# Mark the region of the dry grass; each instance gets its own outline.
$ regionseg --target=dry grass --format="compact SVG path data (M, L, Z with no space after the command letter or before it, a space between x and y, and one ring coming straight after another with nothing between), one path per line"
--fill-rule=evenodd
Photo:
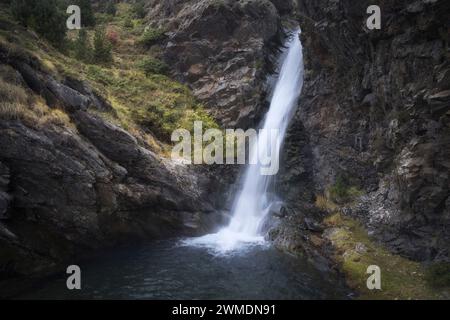
M17 104L6 102L1 101L0 104L0 119L7 120L15 120L22 119L23 117L27 112L27 110L25 106L21 104Z
M30 127L39 127L51 125L74 128L68 115L63 110L49 108L42 97L37 96L33 93L18 85L6 81L0 76L0 119L7 120L20 120Z
M315 206L320 209L327 212L331 213L337 210L338 206L332 201L330 199L323 195L317 195L316 197Z
M9 58L19 60L29 60L30 58L30 54L27 50L20 46L14 43L17 39L11 38L13 39L6 40L6 39L1 33L0 36L0 46L1 50L5 52L7 60ZM9 34L6 36L10 36Z
M24 88L14 84L6 82L3 78L0 78L0 102L11 103L24 104L28 103L29 95Z
M173 130L180 128L192 129L193 121L204 121L204 128L218 127L214 120L196 100L189 88L165 76L154 74L147 76L140 70L136 69L136 62L148 56L159 55L159 49L144 50L135 44L135 40L142 34L144 26L142 20L133 20L134 28L124 28L123 22L130 14L131 4L120 4L115 18L104 19L103 26L118 33L119 40L113 50L115 63L108 66L89 65L75 59L73 54L70 50L64 54L55 49L45 41L24 29L17 29L15 33L0 31L0 51L5 52L11 57L20 57L25 60L32 60L39 64L39 69L52 75L55 79L60 80L67 76L87 82L95 92L109 101L113 108L114 112L99 112L99 115L107 121L120 126L129 132L150 149L163 155L170 147L170 137ZM71 125L64 112L55 111L32 101L24 101L20 98L5 100L1 98L0 117L4 119L26 119L27 124L35 126L43 125L43 123L59 125ZM14 90L24 91L17 85L2 92L10 97L15 95L8 93ZM9 13L0 8L0 15L12 20ZM77 32L69 32L69 39L76 37ZM3 78L3 82L18 84L14 81ZM94 31L88 28L88 34L91 38ZM131 39L130 43L122 43L122 39ZM25 91L25 95L34 96L32 92ZM4 74L0 69L0 78ZM89 112L96 112L91 108ZM20 93L16 96L21 97Z
M2 77L7 74L3 73L0 79L0 118L7 120L13 120L22 119L30 116L28 108L25 106L30 103L30 99L29 95L24 88L19 86L12 83L6 82Z

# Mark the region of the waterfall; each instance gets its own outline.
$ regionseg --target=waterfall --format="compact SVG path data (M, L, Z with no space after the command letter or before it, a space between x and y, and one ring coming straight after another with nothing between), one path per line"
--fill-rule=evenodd
M274 176L261 174L261 163L255 160L256 164L246 166L246 171L243 177L243 187L237 195L233 208L231 221L228 226L217 233L186 241L190 245L196 245L212 247L221 251L228 251L237 247L241 244L256 243L264 243L264 237L261 233L261 226L270 209L272 202L267 192ZM302 46L298 36L300 31L295 31L286 44L286 51L277 82L274 89L269 110L265 118L263 128L265 132L278 131L275 144L270 134L260 134L256 142L252 147L252 158L262 154L267 155L274 155L273 159L278 160L283 140L290 120L296 108L303 83L303 63Z

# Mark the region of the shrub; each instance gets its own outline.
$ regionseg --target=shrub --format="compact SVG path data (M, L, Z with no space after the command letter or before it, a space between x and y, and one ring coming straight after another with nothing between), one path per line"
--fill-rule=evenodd
M88 63L92 62L92 58L93 54L91 45L87 36L87 33L85 29L81 29L78 35L78 37L75 41L73 46L74 50L75 58L81 61Z
M165 38L165 31L162 29L147 28L138 40L138 44L142 45L146 47L149 47L161 41Z
M146 15L145 9L145 5L143 1L139 1L135 3L132 9L133 15L138 19L143 19Z
M134 24L131 18L128 17L123 23L124 28L130 29L134 28Z
M335 211L337 208L336 204L335 204L329 199L326 196L322 195L317 195L316 197L315 206L321 210L323 211L330 212L330 213Z
M115 16L117 12L116 4L112 1L112 0L108 2L105 8L105 13L112 16Z
M81 13L81 20L82 26L95 26L96 22L94 13L91 4L91 0L70 0L71 4L77 5L80 7Z
M137 63L137 67L142 70L145 74L147 76L151 75L152 74L166 74L168 70L168 65L163 62L159 60L154 58L149 57Z
M48 40L54 44L61 46L64 42L66 31L66 17L61 7L62 2L55 0L12 0L10 6L13 16L23 25L34 29Z
M338 202L342 202L347 195L347 188L348 188L347 184L345 180L342 176L338 176L334 184L329 189L330 197L333 201Z
M114 45L118 45L117 44L119 40L119 36L117 32L113 30L109 30L106 35L107 38L110 43Z
M112 55L112 48L111 43L107 40L105 32L103 29L97 29L95 32L94 40L93 57L93 61L96 63L105 63L110 62L113 60Z
M11 12L16 19L22 24L25 26L29 26L32 22L33 11L33 7L36 5L36 1L16 0L12 0L10 6Z

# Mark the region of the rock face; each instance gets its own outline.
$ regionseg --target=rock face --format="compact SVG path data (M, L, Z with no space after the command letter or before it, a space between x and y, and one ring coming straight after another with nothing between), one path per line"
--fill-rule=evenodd
M286 142L286 161L285 174L280 178L292 187L286 190L291 207L299 206L315 194L321 194L341 176L365 194L344 209L345 213L360 219L379 240L387 244L392 250L417 260L449 259L450 233L450 176L450 107L449 98L450 78L448 16L450 9L448 1L426 1L382 3L382 30L369 30L365 28L366 8L373 3L369 1L298 0L298 9L305 55L305 84L299 107Z
M212 204L213 200L207 192L207 176L193 168L164 159L149 150L148 146L120 128L91 113L91 109L108 108L108 104L92 91L87 84L77 82L72 79L57 80L42 70L36 62L11 56L0 47L0 67L16 77L21 86L30 93L35 92L45 97L48 105L57 105L65 109L70 118L71 125L52 124L41 126L27 123L12 116L0 120L0 280L49 270L77 255L92 252L96 249L113 246L124 241L149 239L174 236L203 234L221 222L221 215Z
M167 29L168 39L163 54L166 61L172 68L179 79L189 84L198 98L209 108L211 114L224 126L246 128L258 122L264 113L266 84L264 80L271 63L270 58L273 50L280 44L276 42L281 38L280 17L276 7L271 1L265 0L216 1L212 0L168 1L149 1L148 7L150 11L147 17L154 27ZM287 8L279 1L274 1L282 8Z
M53 269L76 256L127 241L186 235L197 235L210 231L214 226L224 223L225 216L219 208L227 209L233 192L227 187L234 182L239 167L223 167L193 168L163 158L152 152L148 144L95 114L99 111L114 112L110 104L85 83L69 76L57 75L42 67L37 60L26 55L12 54L8 48L0 45L0 65L2 81L15 83L24 92L42 97L50 108L63 109L69 117L69 124L54 123L43 126L28 123L13 115L0 118L0 280L15 276L30 275ZM251 0L231 1L196 0L184 1L147 1L147 18L154 27L165 28L168 37L163 46L162 55L172 68L174 76L190 85L197 97L204 103L219 122L228 127L248 127L258 123L265 109L266 78L283 34L279 15L288 12L292 2Z
M444 0L419 0L409 4L382 2L382 30L365 30L366 10L371 1L297 0L295 4L282 0L147 0L147 21L154 27L164 28L167 35L161 53L176 77L189 85L218 121L226 127L246 128L257 124L266 111L267 74L273 72L273 62L283 37L281 18L296 9L302 30L305 60L305 84L299 107L286 138L278 191L286 201L286 208L272 217L271 239L280 247L306 252L321 264L318 248L322 245L320 220L324 213L314 207L315 196L322 193L341 177L362 191L362 195L344 208L345 213L361 219L377 238L399 253L420 260L449 258L450 202L449 198L450 146L450 75L448 23L449 2ZM12 71L10 80L43 97L49 106L63 108L69 116L72 126L52 125L36 128L12 117L0 121L0 280L16 275L27 275L51 268L79 253L114 245L124 240L202 234L224 219L219 209L227 207L231 193L220 186L221 180L234 180L236 167L194 169L158 156L144 143L122 129L96 116L94 111L111 111L111 106L85 83L67 77L60 79L46 72L35 61L12 55L0 45L0 68L6 66Z

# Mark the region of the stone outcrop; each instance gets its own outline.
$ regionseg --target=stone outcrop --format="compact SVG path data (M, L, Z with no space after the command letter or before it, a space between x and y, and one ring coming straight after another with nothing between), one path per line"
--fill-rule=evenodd
M229 186L234 182L239 167L227 168L217 167L195 168L165 159L152 152L149 145L95 114L102 112L115 113L109 102L84 82L69 76L56 75L41 66L38 60L0 45L0 64L12 74L16 85L45 99L46 104L52 108L61 109L69 116L70 125L54 124L37 127L13 117L0 120L0 262L0 278L41 273L57 267L70 258L127 241L206 233L226 219L220 208L229 209L233 191ZM163 44L162 56L171 67L175 77L187 83L219 122L228 127L248 127L258 123L266 108L265 94L267 89L266 78L282 36L280 16L290 10L290 2L245 0L239 1L182 1L147 1L147 18L152 27L164 28L167 37Z
M168 1L155 0L148 3L149 13L146 17L152 26L165 29L168 36L163 55L165 60L172 68L177 78L189 84L196 96L208 107L211 114L224 126L246 128L259 122L265 110L266 74L272 63L271 56L279 45L279 40L282 35L279 14L276 7L271 1L265 0L216 1L212 0ZM287 5L281 5L278 0L278 6L285 9Z
M369 30L364 26L367 18L366 8L373 3L369 1L318 1L298 0L298 11L305 57L305 84L299 107L286 142L286 166L282 181L297 181L296 186L289 184L288 197L291 206L298 206L309 197L323 193L341 177L364 194L345 206L344 212L362 221L373 235L396 252L418 260L449 260L450 233L449 180L450 137L449 106L450 70L449 55L448 14L450 8L447 1L383 2L379 4L382 9L382 30ZM305 195L305 183L311 191Z
M70 118L71 125L54 123L43 126L36 126L13 117L1 119L0 125L0 279L49 271L76 256L89 254L100 248L110 247L124 242L184 235L199 235L207 232L222 221L222 215L213 204L214 200L207 190L208 174L164 158L152 152L148 146L124 130L95 115L92 110L104 110L110 106L86 84L69 78L58 80L52 75L42 70L37 62L10 56L0 47L0 61L2 69L16 76L21 86L30 93L34 92L44 97L48 105L63 108Z

